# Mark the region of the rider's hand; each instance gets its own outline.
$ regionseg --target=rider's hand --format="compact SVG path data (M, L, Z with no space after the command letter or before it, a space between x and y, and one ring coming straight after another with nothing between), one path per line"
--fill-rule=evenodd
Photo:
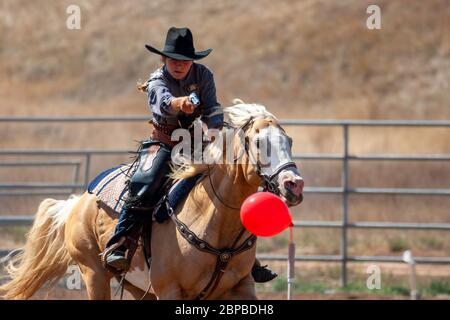
M193 113L195 109L195 105L193 105L190 101L188 96L183 96L185 97L179 97L172 99L171 104L172 108L173 108L177 111L181 111L187 114L191 114Z

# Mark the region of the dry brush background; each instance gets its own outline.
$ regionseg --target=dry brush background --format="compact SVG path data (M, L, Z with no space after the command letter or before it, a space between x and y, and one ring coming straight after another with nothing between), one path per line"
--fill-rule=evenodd
M421 119L450 120L450 4L448 0L342 1L314 0L230 0L221 2L202 0L183 1L135 0L125 2L95 1L77 1L81 8L82 30L69 30L65 27L67 6L74 1L52 1L0 0L0 116L31 115L148 115L146 97L135 89L136 81L145 79L160 63L158 57L145 50L144 43L162 47L169 26L190 26L198 49L214 48L213 53L204 61L214 72L220 102L226 107L234 97L262 104L281 119ZM0 129L0 148L72 149L95 148L134 150L136 141L147 137L150 129L146 123L118 124L38 124L2 123ZM350 152L357 155L382 153L399 154L450 154L450 128L351 128L350 133ZM431 188L450 188L450 163L440 162L354 162L350 164L350 187ZM450 198L435 196L359 196L350 196L350 221L450 222ZM450 252L450 235L443 231L410 231L350 230L349 235L349 255L399 255L408 248L417 256L448 256ZM337 128L287 127L294 140L294 153L340 153L342 149L341 131ZM305 286L297 290L322 292L339 287L339 264L309 263L298 263L297 282ZM324 229L296 229L297 254L339 254L339 231ZM293 211L296 220L339 220L341 216L341 197L332 195L324 196L307 194L304 203ZM302 161L299 165L308 186L341 186L341 163L332 161ZM0 168L0 182L68 182L72 174L66 170L26 169ZM437 293L450 293L450 267L420 265L418 269L420 284L430 292L427 297L436 297ZM1 215L32 214L42 198L0 197ZM407 269L405 265L382 264L383 284L388 287L408 288ZM0 248L15 248L23 242L26 228L0 228ZM259 252L286 254L287 232L276 237L259 241ZM382 30L371 31L365 27L368 4L379 4L382 14ZM350 280L356 290L365 284L367 264L350 264ZM115 164L128 161L126 157L94 158L92 175ZM257 287L263 296L267 290L283 290L281 281ZM272 267L285 275L285 264L271 263ZM18 157L3 156L1 161L18 161ZM400 289L385 294L399 294ZM444 289L432 291L433 286Z

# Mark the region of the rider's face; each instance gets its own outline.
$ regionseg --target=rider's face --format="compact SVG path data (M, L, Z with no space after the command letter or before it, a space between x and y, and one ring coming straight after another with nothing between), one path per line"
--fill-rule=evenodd
M172 77L178 80L185 78L191 67L193 63L192 61L176 60L171 58L165 57L163 60L167 67L168 71Z

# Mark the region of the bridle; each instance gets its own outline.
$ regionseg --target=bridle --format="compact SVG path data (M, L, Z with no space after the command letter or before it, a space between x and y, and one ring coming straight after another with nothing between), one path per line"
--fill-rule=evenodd
M258 176L262 178L263 191L267 191L279 196L280 192L277 184L274 179L280 172L289 167L295 166L295 162L287 162L278 167L277 167L275 171L269 174L265 174L261 171L264 166L258 158L256 161L256 172ZM235 210L240 210L240 207L236 207L226 204L215 189L214 185L211 178L211 169L208 163L208 176L211 187L214 194L221 204L230 209ZM238 128L236 128L229 126L229 127L240 130L245 133L252 127L254 123L257 118L249 118L243 125ZM244 136L244 149L246 154L250 159L250 155L251 155L249 146L250 142L248 136ZM235 164L240 156L235 156L234 162ZM279 128L284 132L285 132L283 128Z
M216 264L212 275L209 281L200 293L196 296L195 300L201 300L205 299L211 295L217 287L222 277L231 258L246 251L251 249L255 244L257 239L255 235L251 234L237 247L239 241L244 234L246 230L243 226L230 248L225 248L219 249L212 246L207 242L201 239L193 232L189 228L186 224L179 220L172 207L168 206L168 212L170 217L175 224L178 231L186 241L199 250L216 256ZM287 167L295 165L293 162L288 162L282 165L273 172L267 175L262 173L262 164L257 160L257 173L263 180L265 190L274 193L279 194L277 186L273 179L277 174ZM208 177L213 191L217 199L225 206L234 210L240 210L240 208L234 207L226 204L216 191L211 178L210 166L208 164ZM251 118L239 128L244 132L248 130L254 122L255 118ZM249 157L250 153L248 146L250 140L246 136L245 151ZM235 157L235 162L238 160Z

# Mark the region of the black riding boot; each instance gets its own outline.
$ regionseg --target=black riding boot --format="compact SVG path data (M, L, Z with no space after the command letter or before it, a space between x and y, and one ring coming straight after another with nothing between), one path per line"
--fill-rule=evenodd
M115 230L115 234L108 243L107 247L117 242L123 237L134 238L130 236L131 232L140 226L144 219L151 219L151 212L149 208L153 207L157 202L162 194L163 186L167 179L170 172L171 156L171 149L160 141L144 141L139 151L139 158L138 167L131 178L129 185L129 192L130 196L126 201L121 212L118 223ZM128 269L131 259L130 250L126 256L126 251L130 249L122 245L108 255L106 259L106 263L113 268L120 270L124 270ZM125 245L130 242L126 240Z
M127 250L127 248L123 245L113 251L107 256L106 261L107 265L119 271L126 270L129 268L129 260L128 260L125 255Z
M252 275L254 279L255 282L262 283L270 281L277 277L278 275L267 267L267 265L263 266L261 266L260 260L256 259L255 258L255 262L252 268Z
M119 221L115 229L115 233L109 241L106 246L107 248L112 245L116 243L123 237L127 237L131 232L131 230L138 226L138 222L142 217L142 213L132 207L125 204L123 208L119 217ZM111 267L119 271L122 270L128 270L130 262L126 255L126 251L130 248L127 248L125 244L128 241L124 241L126 242L111 252L109 254L106 258L106 264Z

